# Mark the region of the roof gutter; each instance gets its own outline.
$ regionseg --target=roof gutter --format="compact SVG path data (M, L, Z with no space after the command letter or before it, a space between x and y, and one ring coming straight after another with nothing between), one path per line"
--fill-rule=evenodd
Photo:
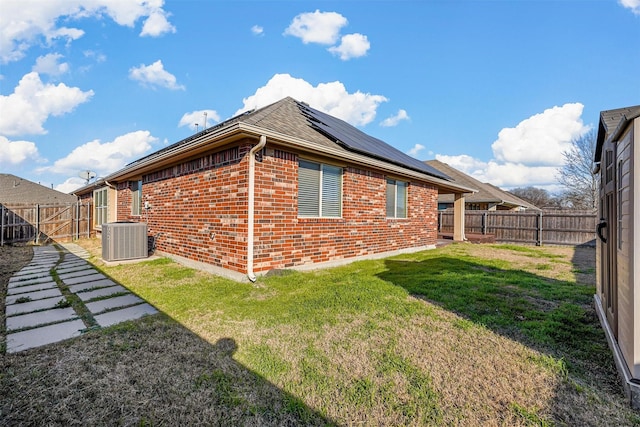
M253 270L254 266L254 237L255 203L255 154L266 146L266 136L261 134L259 143L252 148L249 153L248 197L247 232L247 277L251 282L255 282L257 278L256 277Z

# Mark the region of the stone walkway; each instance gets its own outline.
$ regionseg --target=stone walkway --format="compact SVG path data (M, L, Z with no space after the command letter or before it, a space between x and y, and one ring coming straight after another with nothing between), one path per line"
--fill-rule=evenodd
M13 353L79 336L86 330L113 325L124 321L136 319L145 315L158 313L155 308L96 270L87 260L89 254L78 245L65 243L59 252L55 246L34 247L34 257L28 265L13 275L9 281L6 299L6 353ZM85 312L84 321L70 304L62 290L67 294L76 294L80 301L79 313ZM60 283L55 280L51 272L55 272Z

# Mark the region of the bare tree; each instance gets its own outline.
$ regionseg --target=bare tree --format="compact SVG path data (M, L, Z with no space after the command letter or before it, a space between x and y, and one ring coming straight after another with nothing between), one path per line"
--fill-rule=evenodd
M515 188L509 191L510 193L526 201L539 208L547 208L551 207L555 208L559 207L559 201L547 191L548 190L529 186L531 187Z
M596 133L592 130L580 137L573 140L570 148L563 153L564 159L564 165L559 171L557 177L560 184L564 187L563 197L574 209L589 209L596 210L598 202L598 182L597 177L593 172L593 162L596 144Z

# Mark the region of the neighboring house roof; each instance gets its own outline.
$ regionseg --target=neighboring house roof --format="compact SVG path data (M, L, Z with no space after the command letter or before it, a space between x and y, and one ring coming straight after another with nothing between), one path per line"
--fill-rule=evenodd
M316 110L303 103L288 97L265 107L244 113L211 127L131 163L97 183L133 178L185 158L189 158L237 139L249 136L258 138L263 135L267 136L268 143L287 146L309 153L323 155L379 169L433 183L442 191L457 192L468 192L472 190L454 182L445 174L424 164L381 141L370 136L341 120ZM96 186L96 184L76 190L76 195Z
M600 115L600 119L597 137L597 141L594 160L595 164L601 162L601 151L606 138L617 138L619 132L623 130L628 122L640 116L640 105L630 107L601 111Z
M475 193L465 196L465 203L486 203L506 206L511 208L520 207L527 209L532 209L539 210L538 208L508 192L488 183L483 183L476 179L456 169L445 163L435 160L431 160L424 162L454 179L454 181L464 186L477 189ZM454 203L454 196L450 194L441 194L438 198L440 203Z
M76 196L64 193L13 175L0 173L0 204L8 205L13 204L65 204L74 203L78 200Z

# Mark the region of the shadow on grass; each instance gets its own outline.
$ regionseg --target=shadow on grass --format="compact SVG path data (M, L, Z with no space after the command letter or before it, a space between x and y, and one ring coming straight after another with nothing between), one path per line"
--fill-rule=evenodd
M0 377L0 393L3 397L0 405L1 425L182 425L334 425L330 420L308 407L299 399L284 391L233 359L237 346L233 338L224 338L211 345L162 313L134 321L126 322L80 338L3 357L0 361L3 373Z
M221 338L213 345L162 312L133 321L128 321L100 330L94 330L81 337L13 354L0 354L0 426L27 425L225 425L276 425L280 426L315 425L335 425L328 418L310 408L302 401L235 360L234 355L238 347L234 338ZM4 303L10 272L0 279L0 297Z
M556 280L520 270L499 268L492 262L482 263L475 258L447 255L416 261L389 259L385 261L386 270L378 275L382 279L404 288L411 294L439 305L495 332L516 340L534 349L563 359L570 369L582 376L587 376L595 369L607 372L611 371L611 360L605 339L592 304L594 287L571 281Z

